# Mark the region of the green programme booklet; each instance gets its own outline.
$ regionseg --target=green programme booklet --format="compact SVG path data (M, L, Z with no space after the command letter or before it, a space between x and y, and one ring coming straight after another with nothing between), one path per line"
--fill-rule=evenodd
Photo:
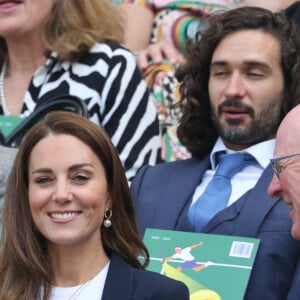
M190 290L190 300L242 300L245 292L255 258L259 245L259 239L233 236L220 235L155 229L147 228L143 239L150 253L150 263L147 269L184 282Z

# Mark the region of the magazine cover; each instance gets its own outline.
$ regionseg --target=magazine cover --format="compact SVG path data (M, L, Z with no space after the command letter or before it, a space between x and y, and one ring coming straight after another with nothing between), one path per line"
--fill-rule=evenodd
M152 229L148 228L145 233L144 238L144 242L148 248L150 255L150 263L147 269L153 271L160 273L175 279L183 281L190 290L190 300L242 300L244 295L258 248L259 244L259 239L231 236L176 231L168 230Z

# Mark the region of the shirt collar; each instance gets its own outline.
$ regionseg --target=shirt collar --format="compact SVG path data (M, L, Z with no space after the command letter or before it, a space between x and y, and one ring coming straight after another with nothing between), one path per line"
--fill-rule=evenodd
M258 143L240 151L234 151L227 148L220 137L219 137L216 142L212 150L210 156L210 160L213 171L217 166L216 161L216 153L221 151L225 151L226 153L245 152L251 154L257 161L260 166L264 169L269 165L270 161L270 159L273 155L273 153L275 145L275 139L273 139L265 141Z

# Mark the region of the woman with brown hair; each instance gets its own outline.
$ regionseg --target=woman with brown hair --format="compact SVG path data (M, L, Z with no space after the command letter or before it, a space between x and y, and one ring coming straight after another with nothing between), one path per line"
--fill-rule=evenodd
M149 258L147 250L140 239L135 221L134 207L126 178L116 150L103 130L85 118L70 112L52 112L42 121L29 130L20 147L9 178L4 202L3 223L0 258L0 299L14 300L51 299L95 299L110 300L114 299L133 300L151 299L164 300L182 300L189 299L188 290L183 284L159 274L143 270L148 263Z

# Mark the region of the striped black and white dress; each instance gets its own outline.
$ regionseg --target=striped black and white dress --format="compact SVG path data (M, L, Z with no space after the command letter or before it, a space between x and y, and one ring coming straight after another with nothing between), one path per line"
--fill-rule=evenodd
M71 95L81 98L86 104L89 115L89 119L105 129L119 152L120 158L125 168L127 178L130 182L140 167L146 164L156 164L160 158L161 141L155 105L137 67L135 58L128 50L117 44L97 43L90 51L76 63L58 61L54 52L50 57L45 65L37 70L34 75L24 99L24 103L21 116L27 117L35 108L37 102L44 99L56 99L63 95ZM0 105L0 114L4 113Z

